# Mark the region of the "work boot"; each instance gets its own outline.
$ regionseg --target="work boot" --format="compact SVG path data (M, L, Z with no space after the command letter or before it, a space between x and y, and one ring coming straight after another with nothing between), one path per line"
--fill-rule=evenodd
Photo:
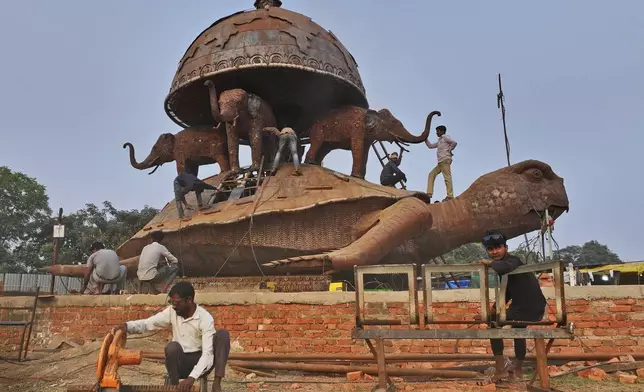
M270 176L275 176L277 171L278 170L274 169L272 171L271 169Z
M490 380L494 383L498 382L505 378L509 378L509 373L506 369L505 361L505 357L502 355L494 355L495 367L495 373Z
M521 360L515 359L512 364L511 368L509 370L514 378L522 379L523 377L523 362L525 361Z
M298 170L300 169L295 169L292 174L294 176L300 176L303 174Z
M222 377L216 376L215 375L214 380L212 386L212 392L222 392L221 383L221 381ZM206 392L205 390L204 392Z
M443 202L448 201L453 199L453 197L448 196L446 197L442 200Z

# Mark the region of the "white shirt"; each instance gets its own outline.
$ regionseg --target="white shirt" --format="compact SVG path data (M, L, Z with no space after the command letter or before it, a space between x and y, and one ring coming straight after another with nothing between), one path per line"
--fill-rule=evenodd
M210 313L198 304L192 317L186 319L177 315L172 306L168 306L165 310L146 319L131 321L126 322L128 333L142 333L162 329L171 325L173 336L172 341L178 342L182 347L185 353L201 351L202 355L189 376L197 379L214 364L213 342L215 334L214 320Z
M448 159L452 158L451 150L455 148L457 144L455 141L445 134L438 138L438 143L432 143L428 141L430 140L425 140L426 145L431 149L437 148L437 159L439 163Z
M165 246L156 242L152 242L144 247L139 258L139 261L137 273L139 280L144 281L153 279L156 275L159 262L164 260L164 258L171 263L177 264L178 260L175 256L171 254Z

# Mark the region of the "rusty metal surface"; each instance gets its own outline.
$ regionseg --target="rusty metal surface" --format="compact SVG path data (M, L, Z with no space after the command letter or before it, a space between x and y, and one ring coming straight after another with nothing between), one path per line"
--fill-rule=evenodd
M549 208L553 218L559 217L568 206L568 200L562 178L558 177L547 164L532 159L481 176L464 192L453 200L434 204L426 203L426 194L382 186L335 172L320 166L301 165L301 177L292 176L292 165L284 166L272 177L262 184L257 194L232 201L221 202L196 212L186 220L178 220L174 202L168 203L156 217L117 250L121 258L136 257L148 242L149 234L155 230L164 230L168 249L181 258L187 276L209 276L220 270L219 276L260 276L258 264L270 275L303 274L318 274L331 268L351 270L354 265L422 263L466 243L475 242L491 227L498 228L510 238L541 228L541 218L536 212ZM219 175L204 180L212 185L218 185L221 179ZM187 195L188 202L195 206L194 194ZM204 195L204 201L212 194L208 191Z
M208 104L208 93L203 81L211 79L220 91L240 88L257 95L268 101L273 108L279 124L289 124L302 136L306 135L312 121L332 108L350 104L368 107L364 89L355 59L333 33L321 27L306 16L283 8L273 2L272 6L266 8L257 4L258 9L236 13L220 19L201 33L188 48L179 62L165 105L166 112L174 122L182 126L209 124L213 122Z
M455 330L441 329L404 330L364 329L356 328L352 331L352 339L375 339L379 338L390 339L515 339L519 338L528 339L546 339L550 338L561 339L572 339L575 335L570 329L564 328L538 328L532 329L528 328L524 329L513 328L469 329L453 329Z
M346 373L354 371L361 371L368 374L375 375L379 374L377 366L343 365L320 364L262 362L256 361L252 362L248 361L231 361L227 363L232 366L237 366L254 369L293 370L312 372L333 373ZM387 370L388 374L395 376L422 376L435 377L458 378L475 378L480 376L479 372L452 370L430 369L406 369L396 368Z

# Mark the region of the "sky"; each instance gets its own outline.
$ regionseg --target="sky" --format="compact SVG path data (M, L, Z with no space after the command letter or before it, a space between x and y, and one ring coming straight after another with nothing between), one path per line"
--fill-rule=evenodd
M607 245L624 260L644 260L642 247L644 143L644 72L644 2L633 0L612 1L584 0L527 2L505 1L406 1L283 0L283 7L309 16L316 22L334 33L357 60L371 109L388 108L412 133L420 134L428 111L441 110L440 120L458 143L452 166L455 194L463 192L477 177L506 165L501 118L496 105L497 73L502 73L512 163L534 158L548 163L565 181L571 209L556 222L554 236L560 247L596 240ZM28 174L46 186L52 209L70 212L108 199L119 209L141 209L145 204L161 209L173 196L171 183L177 172L174 163L164 164L153 176L131 167L123 143L129 141L137 148L138 158L144 157L160 134L181 129L166 116L162 106L181 56L196 36L216 20L237 11L253 8L253 0L130 1L42 0L5 0L0 15L0 47L3 53L0 63L0 164ZM426 190L427 174L436 163L436 152L419 143L406 155L401 168L407 172L409 189ZM349 151L334 151L325 159L325 166L350 174L351 156ZM378 183L380 165L371 152L366 179ZM437 177L435 199L445 197L443 178ZM201 168L200 177L218 173L218 164ZM250 152L245 146L240 153L241 164L250 164Z

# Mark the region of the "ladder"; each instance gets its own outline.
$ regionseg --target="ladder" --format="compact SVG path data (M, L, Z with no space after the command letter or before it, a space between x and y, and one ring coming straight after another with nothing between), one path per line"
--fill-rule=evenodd
M380 164L384 168L387 159L389 154L386 149L382 141L375 140L371 146L379 160ZM400 180L397 184L400 184L401 188L398 189L407 189L404 181ZM399 156L402 156L403 151L407 151L401 146ZM382 150L383 155L382 156L376 145L378 144Z

